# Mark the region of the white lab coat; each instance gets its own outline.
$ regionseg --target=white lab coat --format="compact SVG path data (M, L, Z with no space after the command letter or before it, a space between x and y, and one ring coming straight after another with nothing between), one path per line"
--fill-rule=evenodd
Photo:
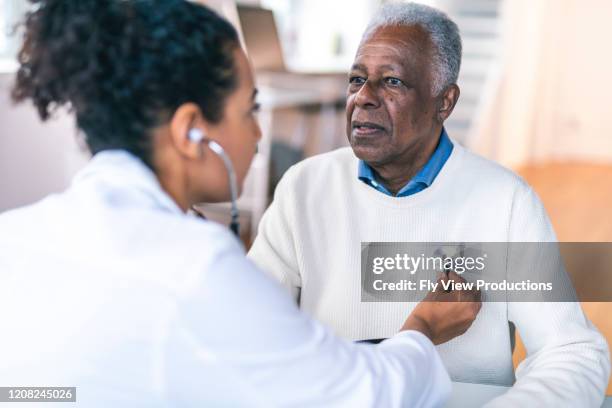
M92 407L262 406L439 406L450 393L450 380L431 341L418 332L404 332L378 346L355 344L336 338L329 329L300 312L284 290L249 263L239 242L225 227L184 214L160 187L154 174L139 160L122 150L98 153L64 193L51 196L34 205L0 214L0 386L77 386L77 406Z

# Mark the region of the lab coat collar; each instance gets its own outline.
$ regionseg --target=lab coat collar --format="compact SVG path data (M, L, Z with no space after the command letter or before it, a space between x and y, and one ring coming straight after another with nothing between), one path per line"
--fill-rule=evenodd
M175 202L163 189L153 171L141 160L134 155L124 150L107 150L95 154L88 164L77 174L72 185L91 182L108 184L123 189L127 188L145 195L157 207L162 210L184 215L186 215Z

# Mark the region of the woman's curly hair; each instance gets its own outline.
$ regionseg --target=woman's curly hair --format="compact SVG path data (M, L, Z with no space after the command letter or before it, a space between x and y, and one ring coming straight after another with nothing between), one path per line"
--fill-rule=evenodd
M207 119L214 123L222 119L225 98L237 87L233 53L239 42L235 29L225 20L206 7L182 0L32 0L33 9L26 15L24 41L18 57L20 64L12 94L15 103L31 99L43 121L48 119L56 108L65 105L75 113L77 125L83 132L92 153L110 149L124 149L136 155L151 167L151 143L149 130L167 121L182 103L192 102L198 105Z

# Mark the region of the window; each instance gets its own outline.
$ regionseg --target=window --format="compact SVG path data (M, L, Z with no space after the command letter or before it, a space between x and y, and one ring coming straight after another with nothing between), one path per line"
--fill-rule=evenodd
M25 0L0 0L0 60L9 61L14 60L19 46L20 37L14 30L16 23L20 21L28 7L29 3Z
M285 56L290 66L308 68L315 70L335 66L348 68L351 64L362 33L368 22L371 15L377 8L379 0L262 0L261 5L274 10L282 40Z

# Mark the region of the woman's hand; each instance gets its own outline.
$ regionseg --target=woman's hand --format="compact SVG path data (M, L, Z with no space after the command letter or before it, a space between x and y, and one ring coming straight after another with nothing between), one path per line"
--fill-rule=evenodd
M475 319L481 308L481 293L477 290L452 290L448 292L444 291L441 283L445 281L466 282L461 276L452 271L446 276L439 279L437 290L429 292L425 298L420 302L406 320L401 330L416 330L424 334L436 345L444 343L466 332Z

